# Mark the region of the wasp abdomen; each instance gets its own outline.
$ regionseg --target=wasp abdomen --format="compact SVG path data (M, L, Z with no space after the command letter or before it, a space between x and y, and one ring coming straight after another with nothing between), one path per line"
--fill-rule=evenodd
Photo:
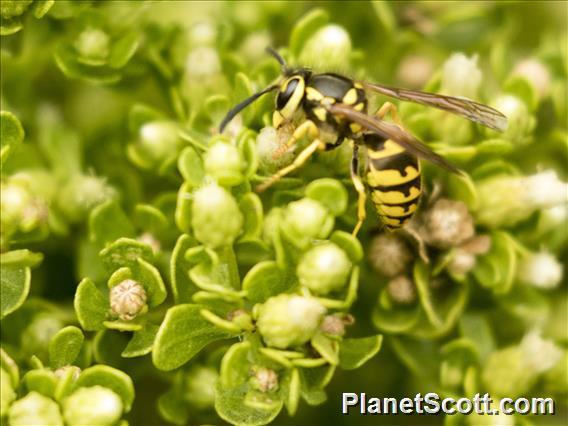
M391 140L385 140L376 134L366 134L364 138L367 149L368 159L367 163L366 182L371 192L371 198L380 216L387 228L392 229L400 228L411 218L416 210L421 194L421 176L419 160Z

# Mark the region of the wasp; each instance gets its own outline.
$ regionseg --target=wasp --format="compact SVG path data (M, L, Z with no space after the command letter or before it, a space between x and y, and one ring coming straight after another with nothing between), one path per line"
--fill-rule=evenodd
M241 111L260 97L273 91L277 91L272 127L278 129L285 125L299 123L283 148L284 152L306 136L312 141L298 155L290 165L282 169L255 188L259 192L264 191L284 176L299 168L318 150L332 150L346 142L352 144L351 178L358 195L358 221L353 231L353 236L357 234L366 216L367 186L372 201L383 223L388 230L395 230L402 227L410 220L417 208L422 191L420 159L427 160L453 173L462 173L456 167L405 130L398 116L396 106L390 102L386 102L373 114L369 116L367 92L374 92L399 100L413 102L447 111L498 131L503 131L507 125L507 118L497 110L469 99L391 87L363 81L357 81L335 73L315 73L308 68L289 68L283 58L273 48L267 48L267 52L279 62L282 68L282 76L276 83L254 94L235 106L227 113L220 126L220 132ZM362 178L359 169L359 147L366 149L366 164ZM383 120L388 113L392 122Z

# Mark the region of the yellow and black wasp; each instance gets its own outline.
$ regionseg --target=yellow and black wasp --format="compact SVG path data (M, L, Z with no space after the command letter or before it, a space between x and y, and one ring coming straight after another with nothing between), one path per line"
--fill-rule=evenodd
M448 111L493 129L503 131L507 125L507 118L497 110L469 99L389 87L373 83L358 81L333 73L314 73L308 68L289 69L280 54L268 47L268 52L276 58L282 67L283 73L280 81L251 96L230 110L220 125L220 132L242 110L264 94L278 90L272 125L277 129L284 125L300 122L284 149L290 148L300 139L307 135L312 142L295 158L292 164L280 170L256 188L260 193L278 180L301 166L318 150L332 150L347 141L353 145L353 156L351 164L351 177L358 195L358 221L353 232L356 236L365 218L366 189L359 174L359 146L366 147L367 161L364 179L371 193L371 199L385 226L390 230L401 228L413 215L417 208L421 193L421 171L419 159L425 159L454 173L460 173L457 168L406 131L398 117L396 107L388 101L373 115L368 114L367 90L401 100L414 102ZM388 113L393 123L382 120Z

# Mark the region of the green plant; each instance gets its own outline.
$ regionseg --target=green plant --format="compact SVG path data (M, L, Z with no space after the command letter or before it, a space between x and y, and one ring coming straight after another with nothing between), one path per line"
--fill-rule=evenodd
M355 389L387 397L411 396L419 389L456 397L488 392L495 398L550 394L564 407L568 393L565 265L559 259L566 258L567 62L565 29L557 16L566 13L566 4L544 2L537 4L477 3L473 4L357 2L347 9L339 3L325 2L314 8L303 2L69 2L2 1L1 226L2 424L203 424L223 420L233 424L308 423L340 418L337 394ZM266 95L237 116L222 135L216 129L231 106L271 83L281 74L277 62L263 53L267 45L278 47L289 63L344 73L357 78L475 98L499 108L509 117L509 129L500 135L443 112L408 103L398 107L404 126L465 171L459 177L424 163L425 197L415 218L403 232L383 233L371 211L357 239L350 234L356 222L356 194L349 179L350 145L317 155L303 168L260 195L252 189L277 170L291 163L300 149L281 151L292 130L271 128L272 100ZM446 416L446 425L475 423L479 417ZM542 418L513 416L514 424L538 424ZM341 421L359 424L377 419L349 416ZM377 97L371 100L374 109L385 99ZM423 418L409 416L409 421L419 425ZM559 415L546 424L563 424ZM310 412L302 404L324 407Z

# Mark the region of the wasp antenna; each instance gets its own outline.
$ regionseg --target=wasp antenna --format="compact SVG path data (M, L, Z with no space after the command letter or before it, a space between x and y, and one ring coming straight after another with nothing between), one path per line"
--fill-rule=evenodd
M222 133L227 124L240 112L263 95L272 91L278 88L279 86L275 84L268 87L259 92L257 92L233 107L227 114L222 121L220 125L220 133Z
M276 50L269 46L266 47L266 52L275 58L279 63L282 67L284 69L288 68L287 67L286 62L284 59Z

